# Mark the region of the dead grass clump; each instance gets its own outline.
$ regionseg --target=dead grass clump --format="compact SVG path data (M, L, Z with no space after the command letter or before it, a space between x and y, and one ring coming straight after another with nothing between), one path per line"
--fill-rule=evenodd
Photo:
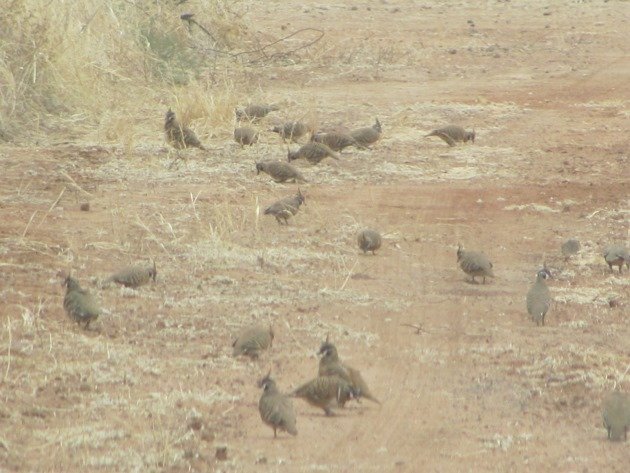
M161 101L160 97L169 96L172 88L187 85L197 80L203 83L217 66L217 59L230 60L224 53L210 58L206 44L215 48L236 46L246 31L241 17L229 10L223 2L196 1L201 22L208 26L212 38L198 36L195 28L180 19L181 9L173 2L124 2L89 0L74 2L41 2L37 0L9 0L0 13L0 139L7 141L29 140L42 133L75 130L83 123L92 124L100 122L102 113L106 111L106 135L117 137L120 133L120 122L110 118L122 111L145 109L148 101ZM197 102L202 107L189 107L191 116L210 116L212 100ZM133 131L119 138L126 149L133 145Z

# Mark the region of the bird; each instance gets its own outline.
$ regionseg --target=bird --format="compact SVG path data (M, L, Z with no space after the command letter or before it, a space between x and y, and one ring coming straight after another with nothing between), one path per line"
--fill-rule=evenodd
M325 133L319 132L311 134L310 141L324 144L334 151L341 152L345 148L351 146L361 147L355 139L348 134L342 133L329 132Z
M526 296L526 302L527 310L532 320L536 322L536 324L544 326L545 322L545 317L551 305L551 295L548 287L545 281L547 278L551 278L551 274L546 267L544 267L536 273L536 280L529 290Z
M302 146L296 151L288 150L288 161L290 162L297 159L303 158L313 165L317 164L327 157L331 157L338 160L339 159L336 153L323 143L309 142Z
M280 125L275 126L269 130L272 132L277 133L282 137L284 143L287 139L291 141L296 142L302 137L309 132L309 126L302 122L296 121L291 121Z
M115 273L105 280L104 283L108 284L112 282L119 284L126 287L136 288L146 284L151 280L155 282L157 274L155 260L152 265L138 265L126 267Z
M605 248L603 255L607 264L608 264L612 273L613 271L613 266L618 266L620 275L621 274L624 263L629 270L630 268L630 254L627 248L622 245L617 244L613 244Z
M480 252L472 251L464 251L460 245L458 245L457 256L457 261L464 272L472 277L472 282L474 283L477 276L483 277L483 283L485 284L486 277L494 277L493 269L493 265L488 259L486 255Z
M576 239L571 238L565 241L561 246L561 253L565 258L569 258L570 256L578 253L580 249L580 242Z
M334 407L344 407L346 402L357 397L356 392L348 382L337 376L319 376L302 385L291 393L291 396L301 398L313 406L323 409L326 415L330 416L334 415L332 409Z
M476 134L475 130L467 131L460 126L454 125L447 125L447 126L437 129L426 135L426 137L436 136L440 138L450 146L455 146L457 142L465 142L471 141L474 143Z
M320 376L337 376L350 384L357 399L364 397L379 404L380 402L370 391L359 371L341 362L339 358L336 346L329 341L328 335L326 339L321 345L318 354L321 355L318 374Z
M248 127L239 127L234 130L234 141L242 146L250 146L257 143L259 136L258 132L252 128Z
M68 315L79 324L84 323L84 328L87 329L90 323L98 318L102 311L95 299L88 291L81 288L78 281L74 278L68 275L61 284L66 287L66 292L63 303L63 307Z
M282 224L282 220L284 220L285 225L288 224L288 219L297 213L301 204L305 202L305 198L299 189L296 195L284 198L277 201L265 209L264 214L267 215L274 215L279 224Z
M259 381L258 386L264 389L259 401L259 411L262 421L273 429L275 439L277 436L277 430L285 431L294 436L297 436L296 419L292 401L289 397L279 392L275 382L270 376L271 370L267 375Z
M274 161L267 161L257 162L256 167L257 173L258 175L261 171L269 175L275 182L282 183L291 180L295 182L308 182L298 170L294 166L287 162L278 160Z
M235 113L237 120L247 120L253 122L258 121L262 118L266 117L270 112L279 110L279 107L275 105L257 104L250 104L242 109L235 109Z
M166 114L164 127L166 140L170 145L177 149L183 149L191 147L196 147L202 150L206 149L200 142L195 133L189 127L182 125L176 117L175 113L169 108Z
M357 239L359 248L363 251L364 254L370 250L374 256L376 250L380 249L382 242L382 237L377 231L369 229L363 229L358 235Z
M356 141L359 146L364 147L368 147L372 144L376 142L381 138L382 132L382 127L377 117L375 120L375 124L370 127L360 128L350 132L350 136Z
M265 327L258 325L243 330L233 342L232 344L234 357L245 355L253 359L258 358L261 351L265 350L272 346L274 334L271 324L269 327Z
M613 391L604 399L602 409L603 424L607 431L607 436L609 440L616 441L627 440L627 433L630 428L630 394L617 391Z

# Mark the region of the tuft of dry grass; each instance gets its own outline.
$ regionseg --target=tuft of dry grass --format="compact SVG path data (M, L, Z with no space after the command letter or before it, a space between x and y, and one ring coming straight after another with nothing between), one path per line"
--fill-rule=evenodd
M218 54L212 50L244 49L247 44L247 28L240 2L214 2L203 0L195 3L197 21L212 34L210 38L195 24L190 25L180 19L181 9L175 2L126 2L87 0L72 2L40 2L36 0L9 0L0 13L0 140L16 142L33 140L40 135L71 130L76 132L85 124L100 124L101 137L119 142L128 153L135 143L134 127L130 125L148 103L175 104L185 120L213 117L209 125L226 122L236 100L232 96L235 88L220 78L228 76L226 64L235 62L228 54ZM232 69L229 77L237 76Z

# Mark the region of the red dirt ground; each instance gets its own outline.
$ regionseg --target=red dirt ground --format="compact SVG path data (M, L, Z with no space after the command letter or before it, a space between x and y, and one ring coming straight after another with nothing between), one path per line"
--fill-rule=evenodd
M293 65L260 67L258 88L241 98L282 103L284 107L259 127L308 114L326 127L370 125L377 115L384 126L383 139L370 150L344 151L339 162L298 163L310 182L301 187L307 203L285 228L261 212L272 200L295 192L295 184L275 184L254 172L253 160L286 156L286 149L273 134L263 132L260 146L241 150L226 135L202 138L210 151L189 151L187 160L173 164L157 123L143 123L148 138L129 157L114 143L77 142L39 147L0 146L0 292L2 303L0 439L0 471L385 471L418 472L505 471L628 472L630 444L608 442L601 420L601 398L614 387L630 391L629 275L611 275L600 253L604 245L614 241L628 244L630 2L494 2L342 1L305 7L304 2L274 1L251 7L256 27L279 36L304 27L322 28L326 36ZM287 392L317 373L316 350L329 333L343 358L361 371L382 404L352 404L332 418L296 399L299 436L276 439L259 418L257 380L270 368L281 389ZM107 310L90 331L79 329L63 312L60 272L71 270ZM232 358L230 344L237 331L255 321L274 323L275 345L257 361ZM549 283L555 301L543 328L527 319L524 297L544 259L555 277ZM123 265L155 257L159 281L137 290L99 287L98 281ZM496 278L484 285L468 283L456 264L456 244L484 251L494 263ZM424 134L451 121L477 130L477 143L452 147ZM385 243L376 256L359 255L355 233L366 225L382 231ZM580 239L582 251L568 261L560 256L560 244L571 236ZM147 104L146 116L161 116L164 104ZM219 447L227 447L227 461L214 458ZM90 202L90 212L79 211L80 202ZM404 323L423 326L418 334Z

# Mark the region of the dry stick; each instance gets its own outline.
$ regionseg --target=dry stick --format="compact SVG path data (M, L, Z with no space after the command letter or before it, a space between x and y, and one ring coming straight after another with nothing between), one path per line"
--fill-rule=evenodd
M39 229L55 206L56 206L65 192L66 188L65 185L64 187L57 198L50 207L40 222L36 229L37 230Z
M421 325L416 325L405 323L399 324L402 326L410 327L416 330L415 334L420 334L421 332L428 333L430 333L428 331L424 329Z
M7 317L8 340L7 358L8 358L7 362L7 366L5 372L4 378L4 382L6 382L8 378L9 371L11 364L11 351L12 339L11 322L11 318Z
M64 171L61 171L60 174L64 177L69 180L73 187L77 190L84 193L86 195L91 197L93 195L86 191L82 188L82 187L78 185L74 179Z
M191 192L190 194L191 202L191 203L195 217L199 222L200 219L198 213L197 213L195 204L201 192L200 190L194 198Z
M23 232L22 237L22 243L27 232L29 227L38 211L36 211L38 210L34 211L29 220Z
M236 53L232 53L225 50L220 50L213 48L206 48L207 50L218 53L227 55L234 58L247 54L262 53L268 60L276 56L285 56L311 46L322 39L325 35L325 31L314 28L304 28L295 31L292 33L284 37L255 49L243 51ZM313 40L297 48L280 53L275 53L270 56L266 56L265 49L282 42L305 31L312 31L316 32L320 35ZM188 16L182 15L182 20L191 23L198 25L216 44L215 38L208 31L192 18Z
M358 263L358 259L357 257L354 264L348 273L342 285L339 290L342 291L345 287L353 272L353 271Z

